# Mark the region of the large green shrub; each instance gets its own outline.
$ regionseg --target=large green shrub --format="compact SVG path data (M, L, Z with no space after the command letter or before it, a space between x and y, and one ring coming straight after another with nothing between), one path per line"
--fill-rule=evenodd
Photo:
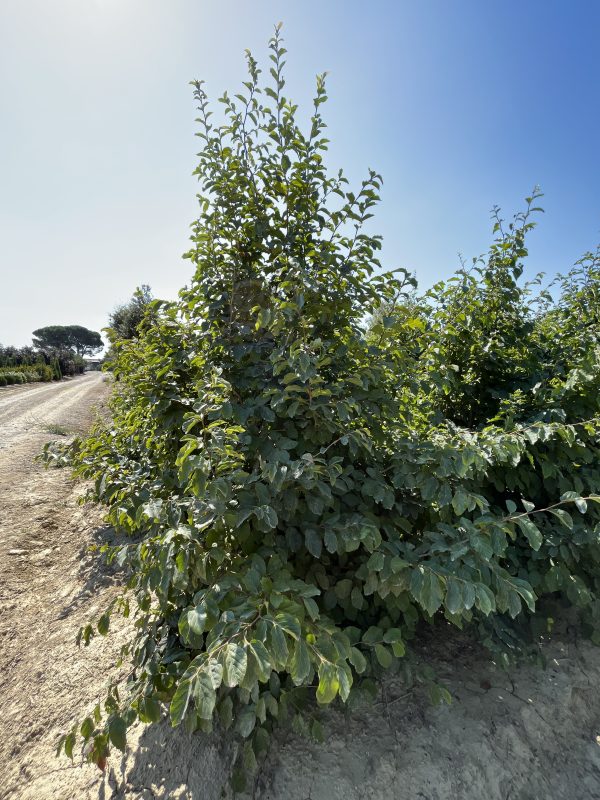
M240 96L223 95L224 125L212 124L202 83L195 83L202 146L197 172L202 193L189 258L196 272L177 303L153 303L154 323L117 349L111 424L98 424L90 437L65 452L46 451L49 462L74 461L77 474L94 479L94 498L108 507L108 521L132 537L131 542L105 551L130 574L125 592L80 639L107 633L112 612L130 613L129 593L135 597L135 628L124 654L133 664L124 692L115 687L79 728L91 758L102 764L110 744L123 749L127 727L135 721L154 722L168 704L172 723L203 730L234 725L244 744L236 784L267 748L271 729L286 716L307 725L299 711L312 694L320 705L372 695L381 672L406 660L407 645L422 624L469 626L504 664L533 646L547 623L546 600L561 599L582 609L591 634L598 640L599 513L598 406L598 314L581 317L580 307L598 299L598 263L593 255L565 280L557 304L545 293L532 305L532 288L519 284L532 205L505 230L498 219L489 257L420 297L405 273L382 274L377 256L381 239L364 231L378 198L381 179L373 171L354 193L341 172L329 176L322 161L327 145L320 109L326 99L324 79L318 78L313 113L306 133L296 124L296 107L284 97L283 50L278 32L271 43L271 81L263 85L256 62L248 55L249 77ZM74 729L61 742L71 755L78 732ZM363 326L368 314L376 315L368 333Z

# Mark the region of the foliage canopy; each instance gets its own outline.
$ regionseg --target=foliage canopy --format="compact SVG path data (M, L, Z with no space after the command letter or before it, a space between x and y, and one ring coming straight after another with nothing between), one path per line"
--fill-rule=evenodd
M78 356L91 355L102 349L103 343L99 333L78 325L63 326L59 325L51 325L33 331L33 346L44 351L52 350L73 349Z
M144 284L137 288L129 301L116 307L109 317L109 326L107 330L109 340L113 343L117 341L136 338L139 333L139 328L150 305L153 298L150 286Z
M176 303L153 302L154 323L120 347L113 367L119 379L112 402L113 419L67 453L48 450L49 462L73 461L77 474L94 479L94 499L107 505L109 522L131 536L131 543L107 549L108 556L130 571L127 590L80 639L107 633L112 612L136 610L135 634L125 653L134 665L124 694L111 688L102 723L100 707L80 725L92 759L102 761L111 745L124 748L126 728L136 720L156 721L167 703L173 725L183 723L190 730L233 726L244 742L235 779L238 786L268 747L270 731L283 718L293 718L301 730L310 723L298 711L312 692L319 704L357 701L376 692L375 679L394 665L408 664L407 646L423 624L469 626L503 664L534 646L547 626L546 602L559 599L580 608L588 630L599 642L600 470L598 443L600 253L588 254L558 286L559 300L520 281L537 193L508 227L496 216L490 254L419 296L407 272L381 273L380 238L364 230L378 200L381 178L372 170L354 192L341 172L330 175L323 164L327 143L320 109L327 98L323 76L318 77L313 112L306 132L296 122L296 106L284 96L284 49L277 31L271 42L270 80L263 84L257 64L248 53L248 78L240 95L221 97L226 123L213 125L203 84L195 83L202 148L199 157L200 208L188 257L196 271ZM78 731L71 731L61 743L71 755ZM315 719L310 730L318 739L321 724Z

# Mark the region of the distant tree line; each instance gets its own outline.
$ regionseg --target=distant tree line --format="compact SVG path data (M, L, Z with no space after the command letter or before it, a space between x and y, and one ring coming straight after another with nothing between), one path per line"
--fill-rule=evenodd
M50 325L33 330L32 337L33 346L17 347L0 345L0 386L30 382L58 380L65 376L71 376L82 373L85 368L85 356L91 356L99 352L104 346L100 333L78 325ZM137 288L129 301L116 307L109 316L109 325L105 329L110 345L106 358L109 365L124 342L138 338L145 324L151 325L155 313L151 288L144 284Z
M99 333L78 325L64 326L53 325L38 329L33 332L33 346L17 347L0 345L0 386L40 381L60 380L63 376L71 376L82 373L85 367L84 356L96 353L104 346Z

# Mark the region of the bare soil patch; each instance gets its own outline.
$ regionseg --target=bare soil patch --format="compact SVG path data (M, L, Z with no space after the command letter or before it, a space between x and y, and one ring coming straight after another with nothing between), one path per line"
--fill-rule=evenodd
M83 489L62 470L46 470L33 460L45 441L88 428L95 406L105 403L109 388L96 373L65 384L0 391L0 709L0 797L6 800L56 798L124 799L178 798L212 800L230 796L225 777L235 750L227 740L171 730L167 722L135 732L130 751L123 757L112 755L105 775L94 767L55 759L54 748L60 734L102 697L123 632L93 641L89 648L76 649L74 641L78 628L105 606L120 580L103 566L89 547L107 538L99 510L76 502ZM410 695L392 679L386 682L377 705L347 715L338 709L325 716L327 739L320 747L283 730L250 794L263 800L584 800L600 798L600 650L579 638L576 629L566 626L562 634L546 646L547 670L524 666L509 674L494 670L482 652L460 635L436 646L434 656L439 674L454 696L452 707L432 708L418 693Z

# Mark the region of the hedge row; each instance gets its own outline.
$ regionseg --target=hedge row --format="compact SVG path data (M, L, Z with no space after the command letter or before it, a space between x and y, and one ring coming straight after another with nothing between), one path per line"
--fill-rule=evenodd
M30 365L0 368L0 386L29 383L44 381L60 380L61 376L60 371L57 364L51 365L41 363Z

